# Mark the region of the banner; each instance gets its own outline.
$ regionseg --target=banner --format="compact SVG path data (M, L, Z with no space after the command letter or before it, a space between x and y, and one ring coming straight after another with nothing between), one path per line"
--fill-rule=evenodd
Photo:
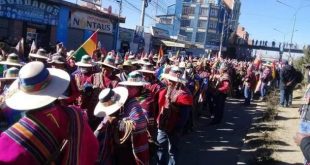
M144 44L144 27L142 26L136 26L136 29L134 33L133 43Z
M169 32L169 31L162 29L154 27L151 28L151 33L154 37L163 38L169 38L170 37Z
M45 2L47 1L31 0L0 0L0 17L5 17L13 19L21 20L30 21L43 24L56 25L58 24L59 14L59 10L60 10L59 6L52 4Z
M70 25L71 27L76 28L87 30L96 31L98 28L100 32L108 33L112 33L113 29L113 25L111 21L108 19L102 18L92 15L80 12L72 12L71 16Z
M120 28L119 31L119 40L122 41L126 41L131 42L133 39L133 35L134 31L130 29Z

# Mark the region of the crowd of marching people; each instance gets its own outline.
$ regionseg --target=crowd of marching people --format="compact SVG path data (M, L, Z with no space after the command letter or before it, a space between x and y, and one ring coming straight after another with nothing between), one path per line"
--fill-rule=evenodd
M264 63L258 57L255 61L249 62L218 58L204 58L176 55L169 57L165 55L149 54L134 54L129 52L122 56L116 52L112 51L106 54L97 49L92 55L85 55L77 60L73 51L67 51L63 46L54 52L46 52L43 48L30 52L27 59L21 59L19 54L2 51L2 60L0 64L4 74L0 80L1 86L0 133L0 164L142 164L178 164L178 155L180 143L183 134L193 131L200 115L207 115L211 120L210 125L220 124L223 118L226 99L229 96L237 97L244 96L244 106L250 105L256 93L260 93L260 100L265 99L269 89L276 87L281 87L281 105L290 106L292 91L296 78L287 76L294 72L288 62L278 63Z

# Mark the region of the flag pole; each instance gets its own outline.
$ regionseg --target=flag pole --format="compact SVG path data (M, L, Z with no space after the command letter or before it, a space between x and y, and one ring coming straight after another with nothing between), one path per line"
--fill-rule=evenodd
M74 53L73 53L65 59L68 60L73 56L75 55L77 51L85 45L86 41L87 41L91 38L92 38L93 35L99 31L99 29L98 29L85 41L84 42L79 48L74 51ZM96 44L97 44L97 43L96 42Z

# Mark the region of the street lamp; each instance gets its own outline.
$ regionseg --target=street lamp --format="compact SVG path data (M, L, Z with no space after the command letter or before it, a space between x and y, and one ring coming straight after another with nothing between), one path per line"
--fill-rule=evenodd
M297 16L298 13L302 8L309 7L310 5L300 6L302 7L297 8L287 4L279 0L275 1L281 4L293 9L295 11L293 16L294 18L293 26L292 31L290 42L289 51L289 57L291 57L291 50L294 34L296 32L295 28Z
M283 32L275 28L272 29L282 34L283 36L283 43L282 48L283 48L282 50L280 46L278 47L280 48L279 55L279 61L283 60L282 59L282 54L283 52L282 51L284 48L284 44L286 36L286 33Z

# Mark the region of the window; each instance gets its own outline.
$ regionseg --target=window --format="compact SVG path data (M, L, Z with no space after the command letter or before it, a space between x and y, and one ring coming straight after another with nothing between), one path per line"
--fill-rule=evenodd
M194 15L195 13L195 8L193 7L187 6L183 6L182 15Z
M198 23L198 27L201 28L206 28L207 26L207 21L205 20L199 20Z
M192 32L186 32L186 35L185 35L187 39L187 41L191 41L192 36Z
M206 43L207 41L210 42L219 42L220 40L220 35L219 34L209 33L207 34Z
M191 23L191 20L187 19L183 19L182 21L181 19L181 27L190 27Z
M214 17L218 17L218 10L213 8L212 10L211 8L210 15L210 16Z
M205 32L198 32L197 31L196 36L195 42L203 43L205 39Z
M181 29L179 33L180 35L185 36L186 36L186 31Z
M160 18L159 23L166 24L172 24L172 18Z
M184 30L180 30L180 33L179 34L183 36L184 39L186 39L186 41L191 41L192 36L192 32L188 32Z
M193 3L206 4L208 0L192 0Z
M207 16L208 14L208 8L203 7L201 8L200 9L200 16Z
M207 26L211 29L217 29L217 22L213 21L209 21L209 26Z

